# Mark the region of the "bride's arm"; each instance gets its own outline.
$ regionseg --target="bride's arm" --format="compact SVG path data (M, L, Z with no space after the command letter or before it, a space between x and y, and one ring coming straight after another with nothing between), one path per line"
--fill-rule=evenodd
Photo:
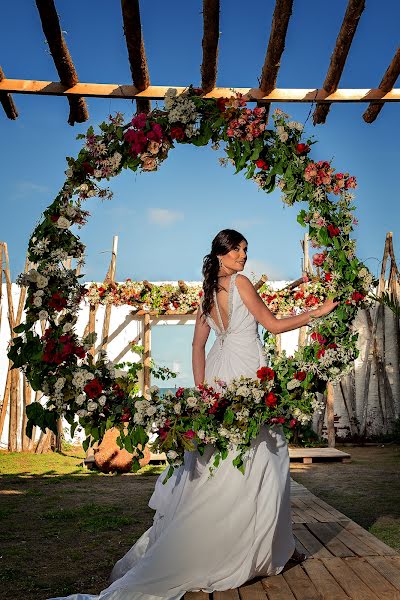
M199 308L197 312L196 321L192 345L192 367L195 386L196 386L204 382L205 374L205 346L210 332L210 328L206 321L201 316L201 308Z
M277 319L264 303L256 291L248 278L242 275L238 275L236 281L239 293L244 303L248 309L262 326L273 334L277 334L299 328L307 324L314 318L323 316L332 311L338 303L331 300L326 300L323 305L316 309L291 317Z

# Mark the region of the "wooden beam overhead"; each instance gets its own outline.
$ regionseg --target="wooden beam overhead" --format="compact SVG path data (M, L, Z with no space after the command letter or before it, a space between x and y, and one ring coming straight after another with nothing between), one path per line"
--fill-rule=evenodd
M140 13L139 0L121 0L121 5L124 30L132 79L135 86L141 92L150 86L150 80L142 32ZM151 108L151 104L149 98L136 98L137 112L149 112Z
M270 36L262 70L260 82L260 88L266 96L275 89L282 55L284 50L287 31L289 22L292 12L293 0L276 0L275 7L272 20ZM269 105L266 110L269 111Z
M224 88L218 86L202 97L209 98L219 98L232 96L236 92L247 96L248 101L283 102L319 102L323 103L344 102L377 102L381 104L387 102L400 102L400 88L396 88L386 93L378 88L374 89L339 89L330 95L323 89L285 89L276 88L269 94L264 94L259 88L239 87L232 86ZM150 86L141 92L133 85L87 83L78 83L71 88L59 82L8 79L4 78L0 83L0 92L30 94L64 96L79 96L127 99L144 98L156 100L162 100L168 89L173 88L177 90L178 94L184 92L188 87L176 86Z
M220 0L203 0L203 36L202 40L203 58L201 69L201 87L206 93L211 91L216 86L219 32Z
M10 93L4 92L0 92L0 102L6 114L9 119L14 120L18 117L18 113L14 102L12 97ZM0 65L0 84L5 78L4 73Z
M78 83L78 76L71 57L62 32L57 12L54 4L54 0L36 0L36 3L41 21L44 34L45 34L53 60L62 84L70 88L74 86ZM70 109L68 123L73 126L76 122L80 123L88 120L88 112L85 100L78 96L74 95L68 98Z
M330 62L329 68L323 85L323 89L330 94L337 90L339 83L356 30L362 13L365 7L365 0L349 0L345 15L342 24ZM313 117L314 125L325 123L330 108L329 103L324 105L318 103L314 112Z
M379 85L379 89L386 93L392 90L400 73L400 46L396 52ZM372 102L363 114L363 119L368 123L372 123L377 117L383 107L383 103Z

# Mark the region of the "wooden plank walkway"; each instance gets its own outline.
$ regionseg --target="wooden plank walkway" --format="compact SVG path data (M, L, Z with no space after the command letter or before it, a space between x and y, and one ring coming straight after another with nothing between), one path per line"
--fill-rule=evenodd
M310 557L300 565L285 569L280 575L253 580L237 589L209 594L202 592L189 592L185 594L185 600L400 600L400 555L346 516L310 492L307 488L292 480L291 487L293 526L298 551L306 553Z

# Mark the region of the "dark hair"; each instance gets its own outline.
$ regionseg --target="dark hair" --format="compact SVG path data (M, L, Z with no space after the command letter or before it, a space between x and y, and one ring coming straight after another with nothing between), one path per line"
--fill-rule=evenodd
M203 278L203 290L202 309L203 315L209 315L214 302L213 297L213 292L220 289L218 280L219 264L218 256L226 254L237 246L243 241L247 242L246 238L237 231L230 229L223 229L213 239L211 247L211 252L204 257L202 270Z

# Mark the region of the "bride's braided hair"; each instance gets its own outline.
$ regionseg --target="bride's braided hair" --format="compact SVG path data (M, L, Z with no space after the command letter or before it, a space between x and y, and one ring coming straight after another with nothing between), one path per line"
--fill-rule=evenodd
M203 287L202 310L203 315L209 315L214 302L213 295L214 290L217 292L220 288L218 280L219 264L218 256L226 254L237 246L243 241L247 242L243 235L236 231L231 229L224 229L219 232L212 241L211 252L204 257L202 270L203 278Z

